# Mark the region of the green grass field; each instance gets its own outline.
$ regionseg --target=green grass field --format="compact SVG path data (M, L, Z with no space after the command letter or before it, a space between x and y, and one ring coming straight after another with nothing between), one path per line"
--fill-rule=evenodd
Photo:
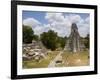
M66 66L64 67L69 66L88 66L90 61L89 60L89 52L87 51L83 51L75 53L65 51L62 55L63 61L63 66Z

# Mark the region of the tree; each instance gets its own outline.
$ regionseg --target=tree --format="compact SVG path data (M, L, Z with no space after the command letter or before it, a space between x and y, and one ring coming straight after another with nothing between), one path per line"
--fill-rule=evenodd
M34 33L31 27L29 26L27 26L23 25L23 43L31 43L33 39L33 35Z
M39 40L39 36L37 35L33 35L33 40L34 40L38 41Z
M64 48L66 43L66 37L62 38L64 37L58 37L58 41L57 41L60 46L58 47Z
M85 38L86 41L85 42L86 49L87 48L91 47L89 46L90 44L89 34L87 34L87 36Z
M45 47L49 49L54 50L57 48L57 33L51 30L47 31L49 32L45 32L40 35L41 40Z

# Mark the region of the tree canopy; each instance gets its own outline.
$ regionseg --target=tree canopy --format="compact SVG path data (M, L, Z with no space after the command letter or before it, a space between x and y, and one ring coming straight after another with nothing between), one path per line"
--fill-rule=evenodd
M91 47L89 46L90 44L89 34L88 33L86 37L85 38L86 40L85 44L86 48L87 48Z
M40 37L41 37L41 40L45 47L52 50L55 50L57 46L56 47L57 41L57 33L53 32L55 31L50 30L47 32L43 32Z
M29 26L27 26L23 25L23 43L31 43L33 39L33 35L34 33L31 27Z
M41 37L41 40L45 47L49 49L54 50L58 48L64 48L66 42L66 38L60 37L57 35L57 33L52 30L50 30L47 32L42 33L40 37Z

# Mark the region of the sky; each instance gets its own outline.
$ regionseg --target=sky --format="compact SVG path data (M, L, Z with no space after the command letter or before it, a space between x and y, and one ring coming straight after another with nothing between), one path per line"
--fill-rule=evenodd
M87 35L88 33L89 35L90 25L90 14L88 13L74 13L62 12L64 13L60 12L47 12L43 11L45 12L41 11L23 11L22 14L22 21L23 23L21 24L26 25L32 27L32 28L34 32L34 34L39 35L43 33L44 32L48 32L48 30L52 30L56 32L57 32L58 36L63 37L67 36L68 37L70 35L71 31L71 27L72 23L76 23L78 28L79 33L81 37L86 37Z

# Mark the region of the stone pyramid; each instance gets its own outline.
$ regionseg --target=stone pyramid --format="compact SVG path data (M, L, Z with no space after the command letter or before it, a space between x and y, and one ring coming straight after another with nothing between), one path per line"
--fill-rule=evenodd
M76 24L77 23L72 23L71 29L71 33L67 41L66 40L66 44L64 50L68 50L74 52L80 51L81 49L80 34L79 36L78 28Z

